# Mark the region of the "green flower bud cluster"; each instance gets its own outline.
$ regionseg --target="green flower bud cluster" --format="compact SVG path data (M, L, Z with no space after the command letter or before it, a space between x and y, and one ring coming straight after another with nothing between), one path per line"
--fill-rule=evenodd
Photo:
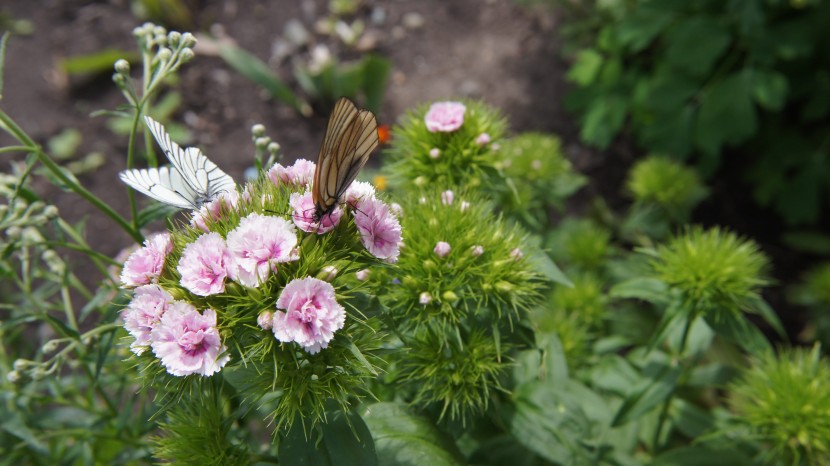
M798 349L784 350L777 356L771 353L759 356L741 378L729 387L730 405L735 414L735 422L748 430L749 440L757 441L767 449L766 454L770 464L814 465L830 463L830 362L821 356L820 347L816 346L811 349Z
M460 128L450 132L430 132L424 119L431 106L423 105L407 113L393 130L393 138L389 151L391 163L389 167L390 178L395 185L413 185L423 187L428 182L440 186L464 186L468 188L491 184L488 180L497 178L501 157L498 146L506 128L506 119L496 110L478 101L462 101L466 108Z
M654 205L662 209L671 218L683 221L687 219L693 208L706 197L707 191L695 170L680 163L662 156L650 156L637 162L629 173L626 183L626 187L637 203Z

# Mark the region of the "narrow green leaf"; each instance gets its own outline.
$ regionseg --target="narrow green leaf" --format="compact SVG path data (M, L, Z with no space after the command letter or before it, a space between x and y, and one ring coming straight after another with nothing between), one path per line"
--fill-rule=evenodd
M363 412L363 417L373 436L379 465L388 466L459 466L466 464L453 439L442 432L426 418L412 414L404 404L383 402L366 406Z
M5 56L6 48L10 32L6 31L0 38L0 100L2 100L4 80L5 62Z
M374 366L367 360L363 354L359 349L354 343L350 341L348 347L351 353L363 364L364 368L372 374L377 376L378 374Z
M707 316L706 319L711 328L719 335L736 344L749 353L754 354L760 354L771 349L770 343L759 329L750 322L742 315L734 315L730 313L713 316Z
M675 389L682 371L681 366L669 366L667 365L649 384L626 399L616 414L612 423L615 427L637 419L667 399L667 398Z
M768 324L783 338L787 338L787 334L781 321L776 313L763 298L758 297L757 299L753 299L750 304L750 310L759 314L764 320Z
M33 431L26 425L20 413L16 412L10 413L4 412L5 419L0 427L5 431L24 442L35 451L41 454L48 454L48 449L35 435Z
M824 255L830 255L830 235L819 231L792 231L783 234L782 239L783 243L788 247L798 251Z
M73 338L71 339L80 340L80 334L75 330L66 325L65 323L54 317L48 314L44 314L44 318L52 327L55 331L63 336Z
M610 297L630 299L638 299L655 304L664 304L668 302L670 298L668 293L669 289L665 283L657 279L651 278L637 277L614 285L609 292Z
M378 462L372 437L368 427L359 415L352 413L346 415L339 411L334 411L327 414L328 422L307 437L302 423L296 422L279 444L279 457L281 465L290 466L377 466Z
M274 97L290 106L304 116L310 116L311 108L294 94L292 90L262 61L252 54L236 46L227 44L219 44L219 54L229 66L253 82L263 87Z
M532 264L533 268L543 275L546 278L553 282L569 287L573 287L573 284L551 258L545 253L537 248L533 248L530 253L527 260Z
M737 448L719 449L711 449L704 446L690 446L677 448L663 453L656 457L650 464L652 466L750 466L756 464L755 460L748 456Z

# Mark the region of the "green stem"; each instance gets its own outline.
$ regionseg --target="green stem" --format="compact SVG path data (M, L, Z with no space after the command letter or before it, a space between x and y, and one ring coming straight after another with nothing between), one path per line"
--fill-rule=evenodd
M58 165L4 112L0 109L0 120L11 134L22 143L30 148L29 149L37 158L52 174L73 191L114 221L138 242L144 241L141 234L122 217L107 204L64 173Z
M676 391L676 387L668 396L662 405L657 426L653 438L653 449L656 454L658 448L660 437L662 433L664 425L668 418L668 414L672 400ZM682 359L685 354L686 346L692 323L697 318L693 316L686 321L678 350L677 359ZM683 381L686 368L684 366L678 379Z
M32 147L26 146L9 146L1 148L0 149L0 153L21 152L30 152L31 148Z

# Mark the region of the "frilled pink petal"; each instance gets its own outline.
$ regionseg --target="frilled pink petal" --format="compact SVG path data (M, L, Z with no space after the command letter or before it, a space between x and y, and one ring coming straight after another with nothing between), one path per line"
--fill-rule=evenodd
M186 246L179 261L177 269L181 276L180 284L193 293L200 296L207 296L223 292L225 288L225 281L233 264L233 260L224 239L216 232L200 235L195 241Z
M229 356L225 354L226 348L222 343L217 327L217 317L215 311L209 309L200 314L192 304L181 302L175 302L169 308L151 334L151 345L153 352L170 374L178 376L197 374L208 376L217 372L229 361Z
M144 352L151 342L150 337L151 331L157 326L165 312L173 301L172 296L156 284L136 287L132 300L121 314L125 329L135 338L130 347L133 352L138 355Z
M144 247L137 250L128 257L121 272L121 281L123 286L128 287L132 287L149 284L157 281L163 269L165 258L172 250L173 244L169 233L163 232L147 237L144 243Z
M372 198L359 201L354 214L355 222L361 237L361 242L372 255L390 262L395 262L399 255L402 238L402 230L399 222L395 215L391 213L389 206L378 199Z
M210 231L207 225L208 222L215 221L222 218L223 214L233 209L237 206L240 197L238 191L231 191L220 194L216 199L201 206L200 209L192 211L191 216L190 223L194 228L198 228L206 232Z
M344 327L346 314L344 309L336 300L334 287L327 282L311 277L301 279L294 279L286 285L279 297L276 304L277 309L284 310L275 312L273 316L273 333L278 340L285 343L296 342L312 355L327 347L334 336L334 332Z
M316 163L303 159L299 159L291 166L285 167L278 163L269 170L267 175L272 182L277 185L283 184L295 187L308 187L312 182L316 168Z
M240 221L239 226L227 235L227 245L233 260L230 277L246 286L254 287L266 280L272 270L276 270L277 264L297 259L293 253L297 243L296 229L289 221L279 217L251 213Z
M289 200L289 204L293 209L292 219L295 225L300 229L306 232L314 232L318 234L323 234L328 232L335 228L339 222L342 215L342 210L339 206L333 211L323 216L318 223L314 218L314 214L316 209L313 201L311 191L302 194L296 193L292 193Z
M357 205L357 203L363 200L376 198L376 188L369 183L360 181L354 181L346 191L345 198L347 204L353 208Z
M452 132L457 130L463 125L466 108L465 105L459 102L438 102L432 104L425 116L425 121L427 128L430 132Z

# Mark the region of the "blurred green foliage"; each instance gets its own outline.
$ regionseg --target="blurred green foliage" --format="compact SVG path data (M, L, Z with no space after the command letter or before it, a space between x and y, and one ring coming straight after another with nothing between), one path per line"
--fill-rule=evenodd
M821 1L743 0L655 0L562 2L572 13L565 29L569 50L574 60L567 77L578 87L567 97L568 106L580 114L582 140L598 147L608 147L617 135L628 132L643 149L693 161L706 176L717 172L726 153L746 159L743 177L759 204L773 208L788 224L810 224L819 221L822 207L830 201L827 118L830 113L830 56L826 53L830 40L826 27L830 22L830 3Z

